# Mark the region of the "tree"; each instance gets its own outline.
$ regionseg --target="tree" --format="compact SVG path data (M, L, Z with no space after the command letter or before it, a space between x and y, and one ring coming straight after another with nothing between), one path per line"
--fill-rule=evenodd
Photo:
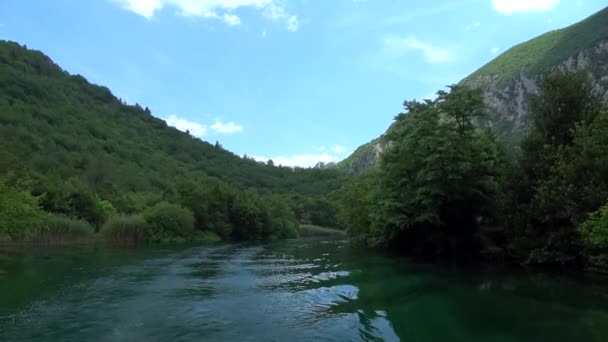
M377 174L373 173L369 173L344 185L340 190L338 194L338 211L337 218L340 226L345 228L352 240L359 244L368 245L373 244L373 241L369 241L371 233L370 228L372 224L371 211L375 195L374 191L376 186L374 180Z
M21 180L11 180L15 174L7 174L0 178L0 242L7 241L22 241L29 238L32 238L41 227L48 214L41 209L39 204L40 198L32 195L29 190L30 186L28 182Z
M587 220L582 223L579 227L579 229L585 249L586 261L589 266L594 269L604 271L608 270L608 205L603 205L598 211L594 212L588 216Z
M531 264L577 265L582 262L578 226L586 217L588 212L597 210L605 201L608 195L608 164L605 156L608 151L608 119L601 113L601 99L593 90L584 72L568 73L561 72L545 76L538 95L532 99L533 127L528 137L523 141L519 161L507 184L507 200L504 206L504 220L510 242L509 247L511 254Z
M191 211L180 206L166 202L161 202L143 212L143 217L147 223L145 231L145 237L147 241L154 242L181 242L186 241L193 236L194 228L194 218Z
M560 72L546 74L540 84L540 94L531 99L531 108L533 115L533 130L540 135L543 143L554 145L567 145L572 142L575 124L584 121L592 121L594 116L602 109L602 100L593 87L589 80L589 76L586 71L570 72Z
M479 92L462 86L450 86L450 92L439 92L438 100L421 103L416 101L405 102L406 112L397 116L395 126L389 137L393 144L381 159L376 205L372 212L372 226L371 233L377 242L396 246L410 253L437 255L476 251L475 238L479 220L491 212L500 179L498 170L502 161L501 150L492 134L476 128L475 121L483 116L483 103Z

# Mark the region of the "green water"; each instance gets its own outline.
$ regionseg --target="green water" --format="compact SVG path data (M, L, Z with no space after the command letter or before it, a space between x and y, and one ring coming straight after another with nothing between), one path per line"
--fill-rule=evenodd
M266 244L237 244L175 249L162 248L128 250L100 248L10 249L0 250L0 341L361 341L608 341L608 284L600 279L580 279L542 275L537 273L485 271L418 264L352 248L343 240L304 239Z

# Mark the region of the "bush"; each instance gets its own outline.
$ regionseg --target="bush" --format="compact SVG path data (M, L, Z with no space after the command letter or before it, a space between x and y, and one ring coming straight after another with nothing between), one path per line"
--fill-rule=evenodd
M113 244L119 244L134 245L143 242L145 238L145 230L147 226L146 220L141 215L119 215L111 218L105 223L100 232L106 241Z
M589 215L588 219L579 226L579 232L585 247L585 251L584 253L587 259L588 266L594 269L604 271L608 271L608 205L605 205L597 211Z
M191 211L180 206L166 202L161 202L143 212L143 217L147 223L145 231L145 240L152 242L183 242L192 239L194 231L194 216Z
M61 215L52 215L42 223L41 227L33 238L34 241L51 243L49 242L79 241L85 241L90 239L94 232L93 226L86 221L72 218Z
M209 231L197 231L194 236L194 241L198 243L214 243L219 242L222 240L216 233Z
M8 178L13 175L10 175L0 178L0 242L9 241L21 241L29 239L36 231L40 229L43 222L49 216L39 207L40 197L33 196L29 190L27 184L22 184L18 181L11 184Z

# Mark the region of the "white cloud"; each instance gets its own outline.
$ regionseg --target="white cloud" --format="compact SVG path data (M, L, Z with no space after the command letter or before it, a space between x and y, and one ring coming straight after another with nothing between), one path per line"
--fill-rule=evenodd
M521 12L533 12L546 11L554 8L560 4L560 0L492 0L492 4L495 10L500 13L506 15L510 15L514 13Z
M277 21L278 20L285 20L286 27L289 31L296 32L299 28L299 18L295 15L291 15L287 13L284 7L279 6L273 2L267 6L266 5L263 13L266 18Z
M413 50L421 52L427 62L434 64L450 62L451 58L450 50L443 48L430 45L419 40L414 37L403 38L401 37L393 36L385 39L384 42L386 48L398 54L403 54Z
M241 132L243 131L243 127L233 122L224 123L220 121L216 121L213 125L210 126L173 115L171 115L165 119L168 125L172 126L183 132L189 132L193 136L201 138L206 135L209 129L210 129L216 133L223 134L229 134Z
M157 10L160 10L163 6L163 2L160 0L112 0L123 8L130 11L134 12L147 18L151 18Z
M176 115L172 115L165 119L167 124L176 128L181 131L185 132L189 132L192 136L201 137L205 135L207 131L207 127L205 125L175 116Z
M216 132L221 133L227 134L238 133L243 131L243 127L234 123L234 122L223 123L220 121L216 121L210 128Z
M320 154L298 154L290 156L279 156L272 158L268 158L260 156L253 156L254 160L265 162L270 159L272 159L275 165L279 165L293 167L314 167L317 163L321 162L328 163L333 162L337 162L341 159L335 155L331 155L327 153L322 153Z
M241 21L239 17L233 14L224 14L223 18L224 22L230 26L237 26L241 24Z
M495 47L491 49L491 53L493 54L497 54L498 53L500 49L497 47Z
M336 163L343 159L346 151L345 147L338 145L334 145L330 147L324 145L311 147L317 152L309 153L296 154L289 156L277 156L270 158L263 156L253 156L254 159L258 161L266 162L270 159L272 159L275 165L279 165L293 167L313 167L320 162L326 163Z
M340 154L345 152L345 147L339 145L335 145L332 147L332 151L336 153Z
M283 2L278 0L108 0L117 4L124 9L135 13L150 19L154 16L156 12L166 8L174 8L180 15L220 19L227 24L231 26L235 26L241 24L241 19L232 12L241 8L251 8L261 10L264 16L273 20L284 20L288 30L295 31L299 28L299 21L297 16L289 14L282 5Z
M290 31L294 32L298 30L299 26L299 21L297 17L298 16L292 15L287 20L287 29Z

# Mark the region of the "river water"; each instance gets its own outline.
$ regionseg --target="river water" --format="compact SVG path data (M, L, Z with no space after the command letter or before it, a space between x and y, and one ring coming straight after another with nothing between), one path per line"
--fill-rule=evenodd
M608 341L608 282L599 279L553 276L536 273L498 271L418 264L351 247L345 240L312 238L261 244L246 243L184 248L113 249L98 247L0 250L0 341L399 341Z

